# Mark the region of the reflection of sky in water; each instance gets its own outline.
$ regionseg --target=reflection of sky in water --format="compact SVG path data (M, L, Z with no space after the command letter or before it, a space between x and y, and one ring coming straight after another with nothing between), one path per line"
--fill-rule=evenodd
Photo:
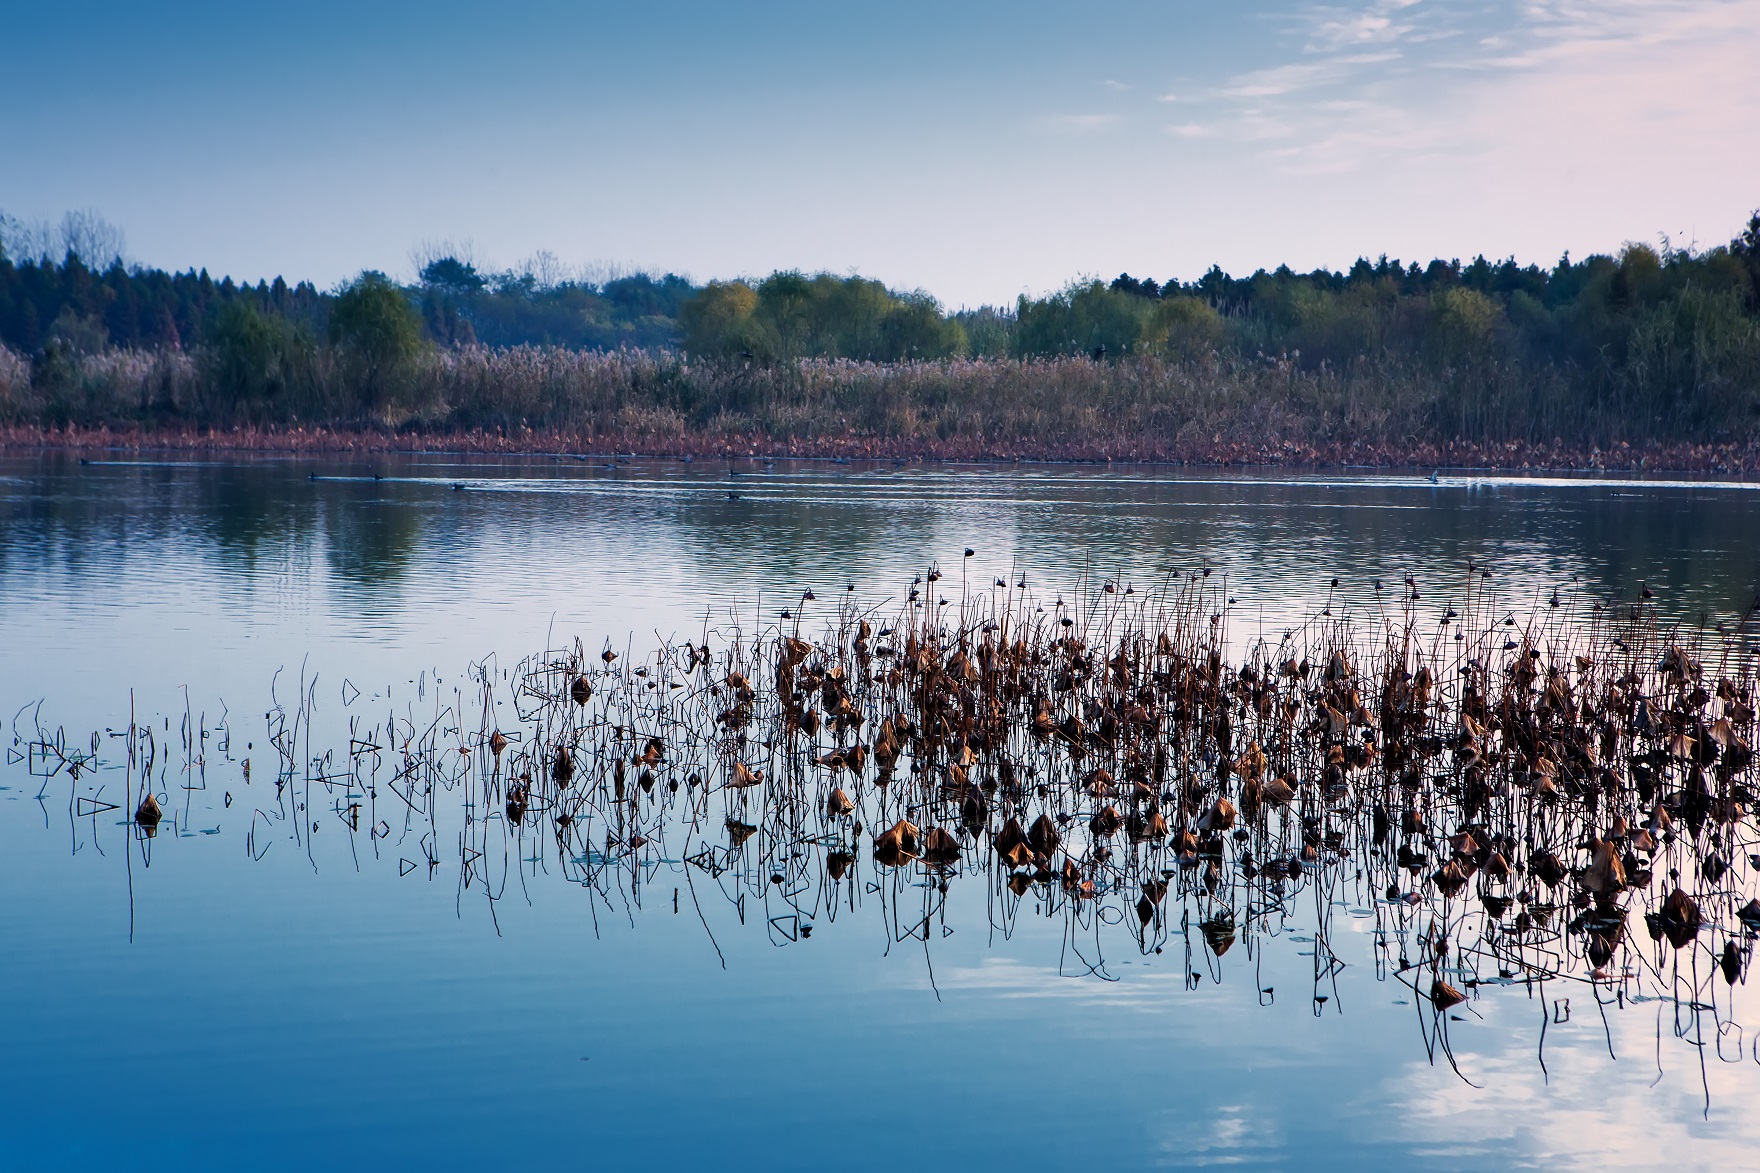
M1023 916L1006 940L990 924L981 886L953 889L945 936L889 945L876 892L804 941L776 948L756 906L740 910L695 879L722 968L689 899L672 915L677 868L649 880L640 910L596 908L553 874L513 875L494 919L444 871L428 884L332 830L314 835L311 859L284 842L253 863L242 848L246 819L221 801L237 770L215 760L210 783L142 870L114 828L35 801L16 768L0 793L0 892L0 933L17 959L0 978L0 1022L12 1058L0 1080L0 1165L296 1166L322 1159L531 1166L642 1161L664 1169L715 1154L730 1167L828 1167L1215 1164L1357 1167L1429 1155L1449 1165L1739 1163L1758 1138L1746 1107L1760 1087L1752 1037L1734 1065L1705 1054L1713 1108L1704 1118L1698 1058L1664 1015L1657 1087L1657 1004L1598 1011L1586 987L1489 991L1450 1029L1467 1083L1427 1060L1405 988L1374 981L1369 919L1336 909L1334 945L1350 967L1317 1017L1309 925L1218 960L1176 932L1164 956L1141 956L1123 929L1070 941L1059 924ZM1457 482L1402 478L1103 475L1084 469L777 469L543 461L78 465L61 458L10 458L0 465L0 605L6 713L41 697L50 725L125 722L131 686L143 711L217 713L224 697L245 740L277 666L353 679L371 694L424 674L457 683L469 661L583 637L590 646L694 633L706 609L762 599L767 618L811 586L824 606L852 580L865 600L895 599L931 560L979 585L1023 571L1046 592L1075 591L1082 571L1148 584L1159 565L1215 565L1237 598L1236 637L1298 621L1324 603L1332 575L1352 607L1372 605L1372 579L1416 574L1439 609L1472 557L1524 599L1580 576L1589 590L1629 593L1646 580L1682 613L1739 610L1755 589L1760 500L1751 490L1690 484ZM1568 996L1571 1019L1545 1026L1546 1071L1536 1062L1543 1018ZM1073 976L1102 953L1113 981ZM369 470L387 480L309 480Z

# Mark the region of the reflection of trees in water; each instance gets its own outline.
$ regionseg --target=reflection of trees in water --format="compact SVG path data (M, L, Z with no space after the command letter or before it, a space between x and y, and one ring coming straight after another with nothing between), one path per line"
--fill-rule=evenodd
M341 498L329 497L320 511L326 560L334 576L350 588L369 589L393 587L407 574L420 551L427 522L427 509L420 501L434 491L431 487L374 482L344 486L347 491Z
M736 476L702 468L674 477L672 464L622 464L614 487L585 462L504 462L483 466L500 479L541 478L543 491L457 492L448 481L400 479L439 475L471 487L476 469L409 458L323 464L327 479L308 480L310 462L245 460L227 464L78 464L48 456L30 466L28 491L0 495L0 512L11 539L0 548L0 568L21 565L18 551L52 551L55 569L70 576L115 569L134 556L210 559L230 576L267 559L317 555L345 587L405 590L415 567L494 558L510 534L540 534L557 549L632 550L632 561L582 569L609 584L627 584L633 568L660 554L694 581L870 583L896 572L903 552L978 544L989 558L1003 545L1050 580L1068 581L1083 566L1146 576L1160 563L1209 564L1228 574L1239 595L1275 610L1338 573L1341 598L1359 606L1373 603L1373 577L1488 564L1512 594L1580 576L1588 589L1627 596L1647 581L1683 616L1734 614L1760 590L1760 503L1731 490L1645 492L1634 488L1394 487L1372 483L1186 479L989 472L942 476L895 470L773 471L743 460Z
M416 700L384 714L344 691L347 728L314 733L316 685L279 678L259 777L238 796L250 803L249 853L291 840L317 860L313 835L329 818L341 821L354 860L457 879L457 900L483 900L495 918L510 892L558 879L579 887L594 920L689 904L719 955L722 934L757 931L784 947L849 918L884 925L887 950L920 951L930 982L953 900L981 899L998 950L1034 920L1057 926L1061 977L1112 982L1119 952L1179 960L1186 985L1251 979L1262 1003L1280 996L1262 968L1295 941L1310 947L1313 1012L1339 1014L1346 918L1368 922L1373 977L1406 985L1431 1059L1453 1062L1449 1024L1507 986L1541 1002L1551 1021L1653 1001L1673 1010L1675 1034L1703 1052L1740 1032L1732 989L1746 977L1759 924L1760 835L1755 830L1755 665L1743 636L1662 625L1650 603L1606 609L1577 594L1519 616L1476 574L1439 624L1413 582L1387 587L1389 621L1368 625L1320 615L1289 637L1227 660L1227 603L1208 577L1193 573L1145 593L1105 580L1062 606L1001 586L934 620L918 602L882 620L846 600L820 638L801 639L797 625L715 631L706 645L664 646L639 663L577 644L502 669L492 659L474 667L467 686L422 682ZM88 750L38 732L28 754L34 773L70 777L70 820L160 797L136 818L134 859L149 865L161 816L187 826L191 800L174 783L233 750L230 735L186 714L175 730L147 723L126 731L127 798L104 799L98 740Z

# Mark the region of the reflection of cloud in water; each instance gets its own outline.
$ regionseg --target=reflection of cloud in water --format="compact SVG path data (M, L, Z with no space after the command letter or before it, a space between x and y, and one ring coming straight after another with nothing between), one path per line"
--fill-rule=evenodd
M1189 1012L1204 999L1187 996L1176 1001L1176 995L1183 995L1182 978L1170 959L1168 969L1131 968L1117 981L1103 981L1080 973L1060 974L1055 967L1031 965L1015 958L994 956L982 958L978 965L936 969L935 984L939 989L982 993L990 997L1010 999L1070 999L1081 1004L1129 1007L1156 1014ZM927 975L911 979L911 985L929 986Z
M1749 1107L1754 1078L1751 1035L1739 1063L1719 1061L1708 1023L1703 1086L1696 1049L1672 1036L1668 1006L1609 1008L1607 1022L1617 1060L1609 1057L1602 1023L1580 986L1569 992L1575 1013L1570 1024L1547 1024L1545 1071L1537 1061L1542 1007L1513 989L1474 1004L1492 1020L1495 1030L1452 1023L1457 1057L1465 1075L1480 1087L1450 1078L1438 1080L1434 1071L1415 1061L1368 1086L1360 1097L1365 1104L1401 1104L1392 1116L1400 1135L1416 1145L1509 1141L1536 1164L1550 1168L1701 1168L1713 1163L1693 1161L1695 1143L1719 1141L1720 1168L1727 1168L1728 1144L1760 1145L1760 1121ZM1709 1086L1711 1106L1707 1116L1704 1093ZM1659 1029L1662 1072L1657 1071Z
M1162 1132L1156 1145L1162 1159L1156 1164L1176 1164L1186 1166L1228 1166L1268 1160L1275 1154L1288 1154L1288 1136L1274 1113L1266 1111L1263 1105L1229 1103L1213 1106L1194 1130L1190 1118L1180 1115Z

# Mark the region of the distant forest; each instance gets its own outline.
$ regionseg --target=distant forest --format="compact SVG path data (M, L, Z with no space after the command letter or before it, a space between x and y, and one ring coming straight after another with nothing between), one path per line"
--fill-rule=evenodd
M1506 260L1360 260L1347 271L1275 269L1235 278L1216 267L1195 280L1087 279L1013 305L949 312L931 296L858 277L780 271L761 279L693 283L675 274L573 280L525 268L483 273L465 256L429 255L407 285L371 271L331 290L278 279L250 284L123 263L119 233L91 214L68 217L56 231L0 217L0 421L17 424L277 426L297 421L414 428L613 428L599 390L552 387L537 399L496 395L497 370L570 366L561 352L619 352L630 369L654 370L653 386L625 388L619 403L676 416L676 427L806 435L865 427L997 435L982 415L1007 413L967 394L975 364L1005 364L1019 376L984 375L991 396L1031 375L1080 362L1150 398L1172 395L1156 426L1203 427L1203 387L1262 385L1266 368L1307 390L1284 392L1286 429L1370 428L1386 443L1450 437L1535 440L1543 430L1581 445L1653 440L1752 443L1760 432L1760 212L1731 243L1699 251L1629 243L1617 255L1565 256L1549 267ZM947 386L889 422L809 397L784 411L791 385L804 397L814 362L852 386L883 377L862 367L910 365L913 387ZM745 400L758 372L768 390L762 412ZM937 418L958 400L958 419Z

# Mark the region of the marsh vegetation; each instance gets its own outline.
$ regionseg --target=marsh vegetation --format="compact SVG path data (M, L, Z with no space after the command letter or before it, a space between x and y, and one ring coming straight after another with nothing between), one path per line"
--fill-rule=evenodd
M1751 467L1760 412L1760 217L1730 244L1700 251L1642 245L1547 267L1491 262L1362 260L1345 272L1260 271L1238 279L1214 268L1195 281L1085 280L1012 306L950 312L923 291L896 291L868 278L790 273L697 286L675 275L580 276L546 264L487 274L457 255L430 256L407 287L370 272L330 292L284 282L249 284L85 260L71 246L59 256L15 231L0 256L0 419L41 439L51 429L290 431L317 428L411 438L475 436L493 445L687 450L731 443L811 453L1115 456L1121 458L1414 460L1457 449L1481 464L1520 464L1549 449L1563 462L1635 466L1639 461Z
M1002 951L1030 917L1059 925L1065 977L1113 981L1121 954L1168 959L1185 984L1247 982L1263 1005L1279 995L1255 978L1265 950L1287 949L1291 918L1310 924L1314 1013L1339 1013L1341 989L1367 979L1406 986L1430 1061L1455 1063L1450 1031L1487 999L1528 998L1555 1016L1579 990L1608 1015L1657 1001L1673 1007L1674 1034L1699 1052L1745 1047L1732 989L1747 982L1760 922L1760 837L1755 826L1756 647L1752 620L1692 627L1665 618L1647 592L1617 603L1564 583L1519 614L1475 566L1457 583L1382 582L1369 608L1328 600L1309 621L1274 638L1235 638L1227 584L1203 568L1150 583L1092 579L1067 596L1037 594L1024 573L978 582L960 568L927 567L888 611L805 592L780 610L740 613L645 650L574 642L505 666L487 658L448 688L426 680L402 708L345 684L333 718L314 678L278 674L257 754L240 750L246 731L190 713L81 738L15 717L13 751L77 819L124 819L143 865L192 787L228 774L226 802L250 820L242 849L257 860L283 840L305 851L340 822L353 855L410 876L455 878L457 900L496 907L537 881L575 884L594 919L696 913L711 951L726 964L704 902L730 903L742 927L784 947L878 919L892 948L920 950L928 973L956 902L978 902ZM1347 965L1336 933L1371 933L1370 971Z

